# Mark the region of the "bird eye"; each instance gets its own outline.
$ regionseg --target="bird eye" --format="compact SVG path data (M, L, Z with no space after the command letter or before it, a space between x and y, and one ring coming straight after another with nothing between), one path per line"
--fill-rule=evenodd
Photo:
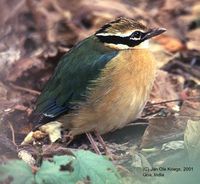
M132 37L137 38L141 38L142 32L139 31L135 31L132 35Z

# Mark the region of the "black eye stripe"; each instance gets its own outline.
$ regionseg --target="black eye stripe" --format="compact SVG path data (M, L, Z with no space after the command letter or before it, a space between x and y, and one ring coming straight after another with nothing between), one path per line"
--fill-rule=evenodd
M143 41L144 41L143 38L147 33L144 33L140 31L134 31L130 36L122 37L114 35L109 36L103 35L97 35L99 34L95 35L99 38L100 41L104 43L121 44L126 45L130 47L133 47L139 44Z
M133 40L129 39L132 37L130 36L126 37L114 36L104 36L96 35L99 39L101 42L108 43L117 44L121 44L126 45L130 47L133 47L141 43L141 40Z

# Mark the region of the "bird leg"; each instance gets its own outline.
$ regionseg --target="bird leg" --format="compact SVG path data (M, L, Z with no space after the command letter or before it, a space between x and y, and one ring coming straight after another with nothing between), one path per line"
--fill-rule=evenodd
M67 135L64 135L64 139L63 140L65 141L62 141L66 143L66 147L67 146L73 141L74 137L71 133L70 131Z
M97 145L96 144L96 143L93 138L91 134L92 133L86 133L86 135L92 146L92 147L97 154L101 155L101 153Z
M98 131L95 130L94 133L96 136L99 142L102 146L104 149L106 155L110 156L112 154L108 151L107 146L100 134L99 135Z

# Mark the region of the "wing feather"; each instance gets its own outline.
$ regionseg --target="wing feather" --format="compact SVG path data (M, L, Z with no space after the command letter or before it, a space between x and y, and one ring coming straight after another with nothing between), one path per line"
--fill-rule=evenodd
M38 99L36 104L36 108L34 112L34 122L33 122L36 126L40 126L44 124L73 109L74 105L81 101L85 101L87 88L91 81L95 80L97 78L101 71L110 60L117 55L117 51L109 49L103 46L97 39L98 38L90 37L81 42L65 55L64 56L59 63L53 75L47 83L44 89Z

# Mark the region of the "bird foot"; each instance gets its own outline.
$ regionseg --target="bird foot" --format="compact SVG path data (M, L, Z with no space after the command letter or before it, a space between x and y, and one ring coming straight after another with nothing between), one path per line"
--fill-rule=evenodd
M101 155L101 153L96 143L91 134L92 133L86 133L86 135L91 144L92 147L97 154Z
M104 148L105 154L108 158L108 159L113 161L114 160L120 159L118 157L118 156L113 154L108 148L108 147L103 139L99 133L95 130L94 133L96 136L99 142L102 146Z
M68 134L64 134L62 141L63 142L67 143L66 144L67 147L72 141L73 141L74 137L71 133L70 131Z
M104 150L105 154L109 159L110 160L116 160L118 159L116 155L112 154L109 150L106 144L100 134L95 130L94 133L96 136L99 142L102 146ZM99 149L96 142L93 138L91 134L92 133L86 133L87 137L88 138L90 142L92 147L97 154L102 155L102 154Z

